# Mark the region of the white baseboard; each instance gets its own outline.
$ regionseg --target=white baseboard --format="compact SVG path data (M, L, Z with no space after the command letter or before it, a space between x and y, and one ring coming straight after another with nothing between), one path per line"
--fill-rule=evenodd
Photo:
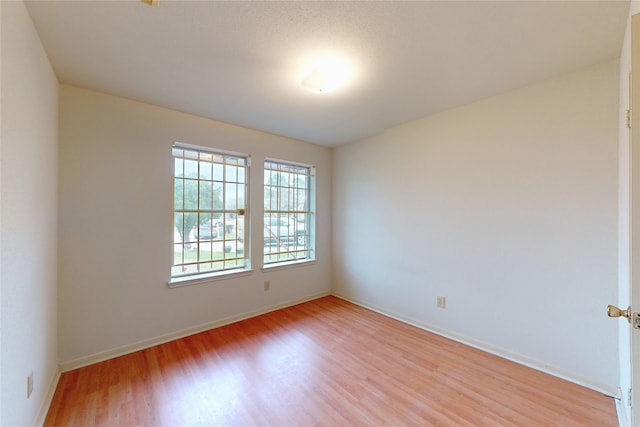
M65 372L82 367L138 351L178 339L219 327L244 320L284 308L330 295L330 292L324 292L300 299L289 301L264 308L254 311L228 317L196 326L138 342L84 357L65 362L61 362L59 366L61 372Z
M277 310L331 295L402 322L514 362L594 390L614 398L620 427L629 427L624 406L624 401L621 397L619 390L613 390L609 387L581 378L538 361L477 340L395 313L368 303L333 292L325 292L278 304L250 312L239 314L164 335L73 360L61 363L58 371L51 383L37 419L36 426L42 426L44 422L60 378L61 373L141 350L171 341L268 313Z
M614 398L618 397L617 390L602 384L597 384L586 378L578 377L571 373L562 370L539 361L475 339L443 329L409 317L395 313L368 303L334 292L332 292L332 295L365 308L402 322L436 334L452 340L531 368L554 376L599 392L606 395Z
M45 421L47 415L53 398L61 375L61 370L57 369L55 374L52 379L47 390L47 392L43 401L35 423L34 425L39 427L43 425Z

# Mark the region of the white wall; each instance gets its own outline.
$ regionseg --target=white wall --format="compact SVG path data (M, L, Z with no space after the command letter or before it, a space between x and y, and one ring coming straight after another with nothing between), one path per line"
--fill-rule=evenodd
M63 365L122 347L130 348L196 326L329 292L330 288L330 230L331 153L330 149L230 125L96 92L63 85L60 89L60 201L59 290L60 359ZM173 164L170 147L174 141L246 153L252 156L250 199L253 229L262 232L263 181L262 164L265 156L315 165L317 169L317 264L264 273L260 269L261 240L255 237L252 244L254 273L249 276L172 289L167 288L171 264ZM264 280L271 280L271 291L263 291Z
M57 198L58 194L57 177L58 83L23 2L0 2L2 25L2 121L0 212L2 217L0 251L2 263L1 278L2 296L1 307L1 379L2 418L0 424L4 426L22 426L33 425L48 397L47 392L57 376ZM31 398L27 400L27 377L31 371L34 375L34 390Z
M606 303L617 300L617 166L618 75L617 61L611 61L387 130L381 135L334 150L333 201L333 286L336 293L497 352L612 393L618 384L617 325L605 316ZM446 296L447 309L436 309L436 296Z

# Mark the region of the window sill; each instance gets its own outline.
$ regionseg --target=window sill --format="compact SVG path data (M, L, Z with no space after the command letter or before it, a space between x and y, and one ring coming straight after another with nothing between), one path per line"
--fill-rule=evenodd
M239 270L226 271L190 276L175 278L172 279L167 283L169 288L177 288L187 286L194 285L235 278L249 275L253 273L253 269L243 269Z
M313 265L317 263L317 260L313 259L314 260L305 260L285 262L264 265L261 269L263 273L265 272L276 271L280 270Z

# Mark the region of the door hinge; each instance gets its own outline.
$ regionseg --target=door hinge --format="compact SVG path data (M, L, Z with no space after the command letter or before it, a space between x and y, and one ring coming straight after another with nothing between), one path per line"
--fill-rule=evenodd
M626 112L626 127L630 129L631 127L631 109L627 109Z
M632 388L629 388L628 391L628 405L631 406L632 406Z

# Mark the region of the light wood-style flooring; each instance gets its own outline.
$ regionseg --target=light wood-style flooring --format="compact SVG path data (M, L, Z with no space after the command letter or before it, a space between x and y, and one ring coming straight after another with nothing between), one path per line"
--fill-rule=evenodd
M438 336L330 296L274 312L62 374L46 420L45 426L284 426L618 426L613 398Z

